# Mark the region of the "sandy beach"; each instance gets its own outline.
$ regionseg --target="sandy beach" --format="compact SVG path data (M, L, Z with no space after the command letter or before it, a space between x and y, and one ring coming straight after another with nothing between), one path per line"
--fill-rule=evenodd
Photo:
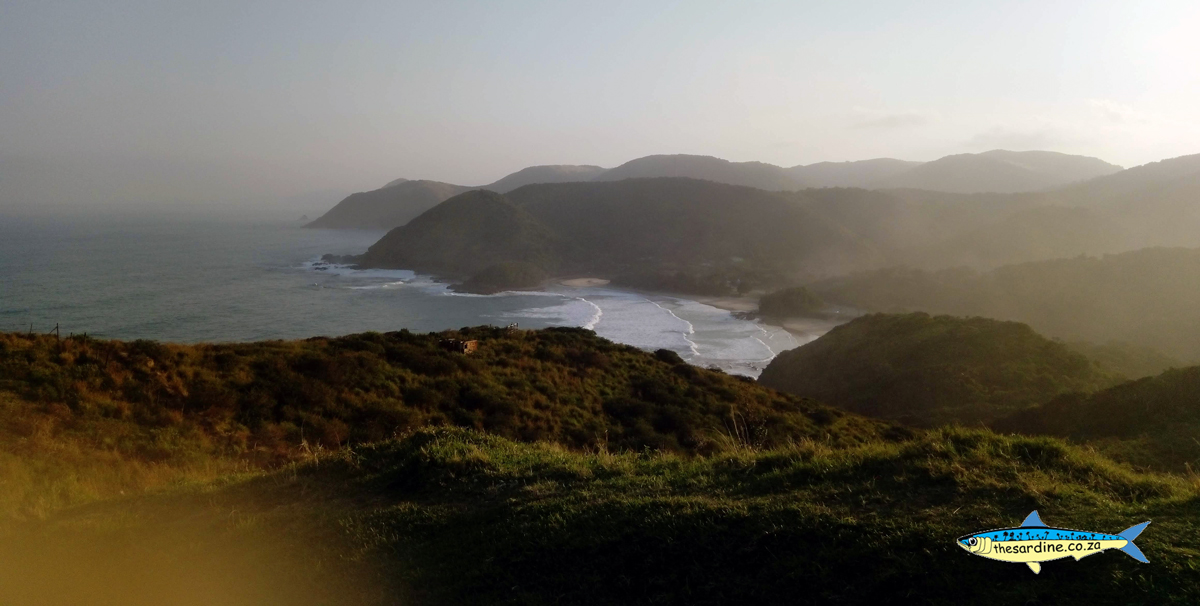
M792 335L801 344L807 343L823 335L833 328L852 319L857 314L847 313L844 318L836 314L831 314L821 318L808 317L778 318L758 318L765 324L782 328ZM757 311L759 297L750 295L744 296L709 296L675 293L654 293L693 301L735 313L752 313ZM598 287L608 285L610 280L596 278L559 279L558 284L570 287Z
M566 279L559 282L561 285L571 287L597 287L609 285L610 280L598 278L575 278L573 279Z
M783 319L773 318L759 318L763 323L783 328L795 337L801 344L809 342L823 335L833 328L852 319L854 315L848 315L844 318L834 315L822 318L796 317ZM755 312L758 308L758 298L753 296L731 297L719 297L689 296L692 300L721 309L733 312Z
M746 296L740 297L719 297L690 295L686 295L685 297L707 305L733 312L755 312L758 308L758 298Z

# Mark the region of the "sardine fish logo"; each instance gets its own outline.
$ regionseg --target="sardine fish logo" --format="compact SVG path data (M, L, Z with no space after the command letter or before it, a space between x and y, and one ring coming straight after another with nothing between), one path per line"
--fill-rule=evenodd
M1140 562L1149 563L1147 559L1133 541L1151 521L1143 522L1114 535L1101 533L1050 527L1044 524L1035 510L1026 517L1020 527L991 530L964 536L957 540L958 545L973 554L1000 561L1026 564L1035 574L1040 572L1042 562L1070 557L1074 557L1077 561L1084 557L1110 549L1119 549Z

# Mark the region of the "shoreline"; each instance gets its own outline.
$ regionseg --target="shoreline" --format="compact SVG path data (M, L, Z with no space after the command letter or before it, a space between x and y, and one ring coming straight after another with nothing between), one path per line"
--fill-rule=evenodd
M617 291L647 295L655 295L693 302L729 312L738 319L781 329L791 336L799 347L820 337L833 328L853 318L854 314L846 314L841 317L832 314L822 317L765 318L754 315L758 308L759 295L731 295L717 296L642 289L613 285L610 279L595 277L573 277L569 274L565 277L551 277L537 287L511 288L485 293L470 293L487 295L518 294L523 291L535 291L548 288L553 293L556 287L564 287L569 289L610 288ZM425 275L435 282L446 284L451 291L456 291L454 282L444 275L422 274L409 269L403 271L412 271L416 275Z
M580 278L560 279L552 279L551 281L563 286L579 288L608 286L611 281L607 279L591 277L584 277Z
M831 316L819 318L809 317L793 317L781 319L760 317L744 318L750 321L758 321L766 325L783 329L793 337L801 346L818 338L839 325L851 320L855 316L840 314L840 310ZM745 295L739 296L735 295L717 296L637 289L617 286L612 288L623 291L659 295L692 301L730 312L735 315L752 314L758 310L759 296ZM579 288L610 286L611 280L596 278L580 278L562 279L556 278L551 280L553 284L570 287Z
M752 318L767 325L782 328L794 337L801 346L812 341L836 327L853 319L854 314L842 314L840 310L836 310L833 315L822 317L804 317L770 318L757 316ZM753 313L757 311L759 298L751 296L722 296L688 296L692 300L737 314L742 313Z

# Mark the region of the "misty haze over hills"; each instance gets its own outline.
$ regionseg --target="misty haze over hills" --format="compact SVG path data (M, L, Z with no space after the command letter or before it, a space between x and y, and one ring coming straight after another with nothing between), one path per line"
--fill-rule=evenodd
M889 158L870 159L870 160L839 162L821 162L804 166L796 166L786 170L797 183L809 187L868 187L909 171L923 164L922 162L898 160Z
M0 3L0 605L442 606L454 604L638 606L973 604L1200 604L1200 112L1200 1L1019 2L419 2L117 2L70 0Z
M929 269L963 266L985 269L999 265L1086 254L1112 253L1148 246L1196 246L1200 216L1193 202L1200 187L1199 156L1187 156L1118 172L1116 167L1095 159L1040 152L991 152L974 156L957 156L908 168L891 161L856 162L868 173L894 172L887 180L929 180L941 173L946 184L967 182L968 166L1004 166L1004 174L1039 167L1038 184L1044 184L1052 170L1063 181L1098 172L1103 176L1050 190L1019 193L960 193L910 189L815 188L779 190L785 171L762 163L733 163L713 158L689 156L651 156L603 172L597 167L533 167L497 181L518 207L528 195L549 196L555 201L544 208L568 209L597 232L607 229L628 239L642 225L616 226L638 216L664 234L678 232L679 242L702 242L731 236L748 217L738 216L717 220L700 209L717 202L737 212L755 214L751 200L770 198L800 206L807 214L805 238L818 238L811 229L824 229L843 243L821 271L815 259L787 265L829 275L902 263ZM468 188L425 181L405 181L395 185L349 197L311 226L390 228L399 225ZM601 184L634 181L625 194L640 200L638 205L620 210L595 202L612 189ZM593 257L616 258L641 246L612 242L591 251ZM813 171L845 182L855 166L818 164ZM652 173L652 169L673 174L653 186L644 178L614 180L614 176ZM697 180L678 173L713 175L729 180L754 181L765 187ZM554 188L535 184L508 190L509 186L536 179L561 179L566 182ZM713 249L702 254L707 263L728 262ZM767 251L773 230L766 228L757 237ZM578 234L559 233L567 241L576 241ZM695 223L690 241L683 226ZM572 180L595 173L592 181ZM794 234L780 233L778 238L798 237ZM727 256L745 258L747 254L731 253Z
M486 273L490 291L507 288L500 276L522 276L520 287L528 286L532 275L588 275L643 289L713 295L729 295L808 283L827 301L862 310L951 313L1021 320L1053 337L1100 342L1116 340L1153 348L1185 360L1200 359L1193 332L1180 327L1200 325L1195 290L1178 285L1200 283L1193 248L1149 250L1145 247L1200 246L1200 162L1192 155L1119 172L1101 162L1033 153L1022 158L1046 159L1068 179L1096 170L1111 174L1046 192L968 194L907 189L816 188L782 192L680 176L525 185L505 194L477 191L455 196L389 233L361 257L363 267L409 269L457 280ZM674 171L693 165L685 157L634 163ZM755 163L741 174L774 179L781 173ZM741 165L705 158L698 164L735 172ZM1092 195L1103 183L1112 183L1105 197Z
M812 188L851 187L874 189L908 188L951 193L1007 193L1036 191L1115 173L1122 168L1097 159L1051 152L1014 152L995 150L990 152L950 156L928 163L904 161L887 158L848 162L826 162L786 168L760 162L732 162L714 157L682 154L645 156L610 169L593 166L556 165L528 167L480 188L505 193L527 184L594 181L615 181L633 178L682 177L757 188L768 191L789 191ZM473 188L447 184L381 192L409 181L397 178L379 190L352 195L311 226L319 227L392 228L404 222L453 194Z
M308 225L309 227L326 228L384 229L404 224L445 200L472 188L433 181L398 179L377 190L352 194L332 209Z

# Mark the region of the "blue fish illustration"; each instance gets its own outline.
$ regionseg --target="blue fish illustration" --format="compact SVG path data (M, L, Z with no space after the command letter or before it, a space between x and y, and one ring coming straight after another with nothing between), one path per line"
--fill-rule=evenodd
M1025 563L1035 574L1040 572L1042 562L1074 556L1077 561L1084 557L1110 549L1119 549L1140 562L1148 563L1148 559L1132 541L1150 524L1149 520L1131 527L1116 535L1051 527L1044 524L1035 510L1027 516L1019 527L990 530L963 536L956 541L958 545L973 554L999 561Z

